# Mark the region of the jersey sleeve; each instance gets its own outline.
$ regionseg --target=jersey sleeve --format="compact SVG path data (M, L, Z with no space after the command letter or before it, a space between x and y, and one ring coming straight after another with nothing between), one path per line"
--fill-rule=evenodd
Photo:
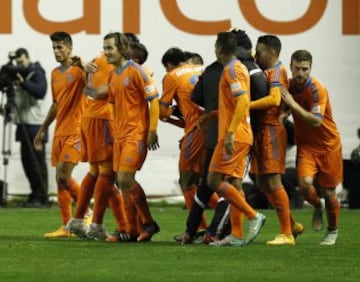
M172 105L172 102L175 96L177 88L177 83L176 81L170 74L166 74L163 79L163 91L162 95L160 99L160 104L163 106L168 107Z
M316 116L323 118L328 100L328 94L326 89L322 87L319 87L313 86L312 93L312 100L310 112Z
M243 70L239 64L232 64L229 66L230 67L225 69L224 76L225 79L229 85L231 90L232 96L237 97L243 94L247 94L246 85L246 78Z

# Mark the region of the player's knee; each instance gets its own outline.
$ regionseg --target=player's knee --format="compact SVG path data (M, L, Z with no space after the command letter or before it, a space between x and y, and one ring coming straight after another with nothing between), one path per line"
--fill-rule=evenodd
M300 177L298 180L298 184L300 189L305 192L306 191L310 190L310 189L313 185L313 178L311 177Z
M326 189L322 189L323 197L324 195L325 200L335 198L336 196L336 192L335 188L328 188Z
M210 172L209 173L207 179L207 184L209 188L216 192L217 189L221 182L222 181L218 179L214 173Z
M132 183L129 179L122 177L118 177L117 180L117 184L122 191L127 190L128 190L132 187Z
M69 178L64 174L57 174L56 177L56 181L58 186L62 187L66 187L68 182L69 182Z

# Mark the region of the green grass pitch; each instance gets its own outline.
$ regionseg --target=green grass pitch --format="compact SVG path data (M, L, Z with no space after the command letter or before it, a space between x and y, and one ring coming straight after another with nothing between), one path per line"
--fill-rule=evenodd
M292 211L298 220L305 225L305 233L298 237L296 246L269 247L265 245L266 240L272 239L279 230L276 216L274 210L264 210L267 220L261 232L253 243L246 247L236 248L232 247L216 248L195 244L182 246L173 241L173 236L183 231L187 212L178 206L154 204L150 207L162 230L148 243L107 243L99 241L82 241L76 238L47 240L42 237L44 233L57 229L61 225L57 206L47 209L0 208L0 281L125 281L286 281L360 281L360 210L341 209L339 228L339 238L336 246L320 246L319 241L325 232L314 232L310 226L312 210L308 208ZM116 227L111 213L107 211L104 223L110 232ZM210 212L206 211L209 219Z

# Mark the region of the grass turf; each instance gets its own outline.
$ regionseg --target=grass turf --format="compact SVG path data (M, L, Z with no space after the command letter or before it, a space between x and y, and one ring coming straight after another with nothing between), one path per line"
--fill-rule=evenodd
M274 210L265 210L267 221L261 232L253 243L246 247L236 248L215 248L202 245L179 245L173 241L173 236L183 231L187 212L177 206L152 205L151 209L154 217L161 227L161 232L155 235L151 243L108 243L96 241L82 241L76 238L47 240L42 237L44 233L55 230L59 227L59 213L57 206L47 209L0 208L0 281L171 281L312 281L360 281L359 259L360 253L359 224L360 210L341 209L339 240L335 246L322 246L318 244L325 232L312 232L310 225L312 210L308 208L293 211L298 221L302 222L306 229L303 235L299 236L296 246L269 247L265 245L266 240L272 239L278 231L278 223ZM115 225L109 210L104 220L109 231L114 229Z

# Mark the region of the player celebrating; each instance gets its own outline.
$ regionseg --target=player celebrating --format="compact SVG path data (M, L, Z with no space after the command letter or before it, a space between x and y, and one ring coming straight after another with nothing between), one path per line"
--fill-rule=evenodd
M340 136L332 116L332 111L327 90L316 78L310 76L312 64L312 55L306 50L298 50L291 55L291 66L292 78L290 82L289 92L285 87L281 88L281 95L284 101L290 109L294 118L294 133L297 146L297 156L298 182L305 199L315 207L312 224L314 229L319 232L322 228L322 204L313 185L314 178L321 187L324 197L328 223L326 236L320 241L320 245L334 245L338 237L338 221L340 206L335 190L336 186L342 182L343 174L342 148Z

